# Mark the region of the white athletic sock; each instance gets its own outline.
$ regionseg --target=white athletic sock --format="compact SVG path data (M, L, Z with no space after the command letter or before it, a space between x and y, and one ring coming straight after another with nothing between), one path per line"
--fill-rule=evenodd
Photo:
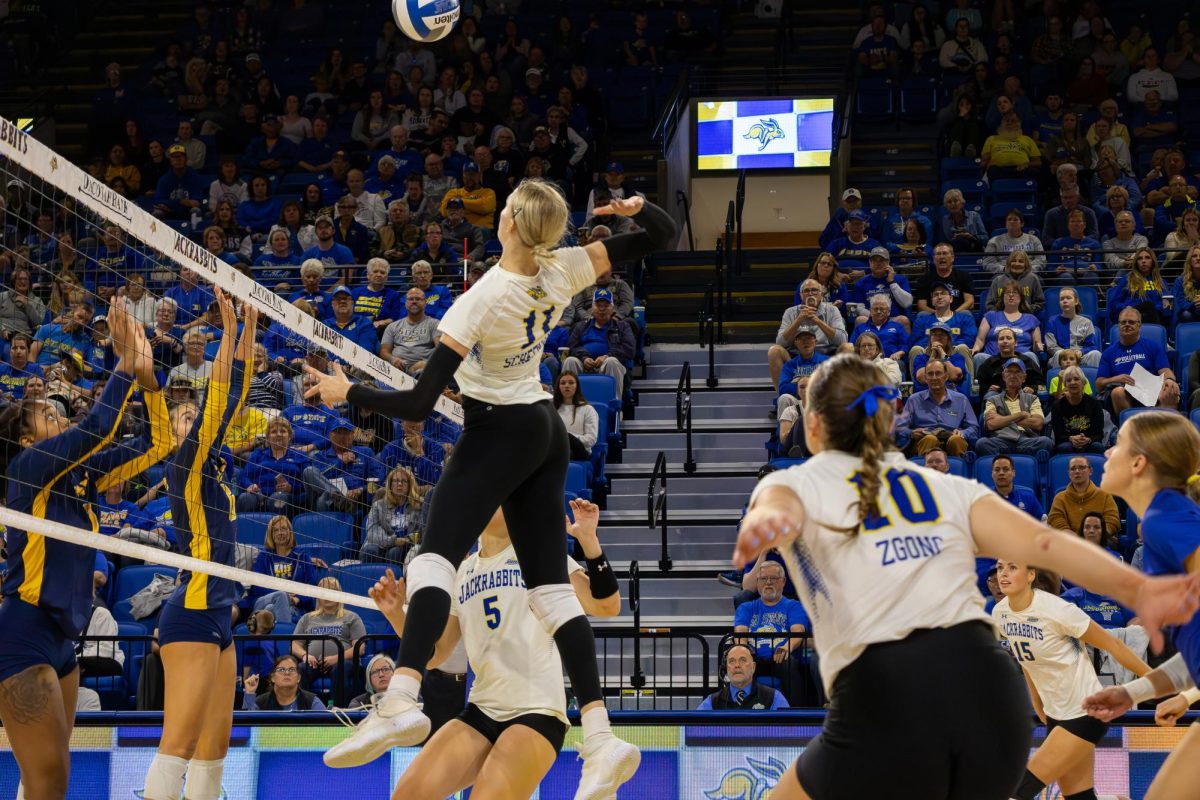
M147 772L143 796L144 800L180 800L183 788L184 776L188 768L189 763L187 759L156 753Z
M600 740L612 735L607 709L603 705L582 713L581 718L585 742Z
M187 768L186 779L185 800L219 800L221 792L221 786L224 764L224 758L215 760L192 760Z
M395 674L390 682L386 694L388 696L402 696L414 703L418 700L421 684L419 680L407 675Z

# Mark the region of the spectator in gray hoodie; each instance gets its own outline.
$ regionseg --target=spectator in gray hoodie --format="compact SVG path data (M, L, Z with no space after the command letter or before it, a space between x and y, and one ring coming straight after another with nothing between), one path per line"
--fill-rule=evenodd
M5 341L9 340L14 332L32 335L45 321L47 310L42 301L32 294L32 283L30 273L26 268L17 268L12 274L10 281L13 288L0 293L0 331Z
M778 385L780 373L784 364L795 355L794 342L796 331L803 325L815 326L816 352L831 356L837 352L839 346L847 342L845 322L838 308L832 303L823 300L825 290L819 282L809 277L800 286L801 304L789 308L784 312L775 343L768 350L768 362L773 385Z
M369 512L365 529L365 538L360 553L362 560L366 562L380 562L401 566L408 551L419 539L416 521L422 504L422 496L412 471L406 467L398 466L391 470L387 477L385 486L378 492Z
M1028 253L1032 271L1037 274L1044 268L1046 261L1041 241L1036 237L1023 232L1023 218L1018 209L1010 209L1006 216L1006 232L990 239L985 248L986 255L981 259L982 266L989 272L995 274L1001 273L1004 269L1008 253L1019 249Z

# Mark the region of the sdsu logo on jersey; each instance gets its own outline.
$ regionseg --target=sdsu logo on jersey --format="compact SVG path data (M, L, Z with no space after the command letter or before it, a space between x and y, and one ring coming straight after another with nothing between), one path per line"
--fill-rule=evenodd
M540 301L547 296L547 293L540 285L528 288L526 294L536 301Z

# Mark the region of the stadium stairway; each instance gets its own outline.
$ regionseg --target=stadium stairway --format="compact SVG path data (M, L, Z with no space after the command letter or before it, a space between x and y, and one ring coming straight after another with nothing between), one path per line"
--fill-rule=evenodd
M885 123L855 124L851 150L851 160L845 179L845 186L857 188L862 192L865 207L895 205L897 188L908 187L917 190L918 205L940 205L941 197L938 190L937 159L937 127L934 123L902 121L898 124Z

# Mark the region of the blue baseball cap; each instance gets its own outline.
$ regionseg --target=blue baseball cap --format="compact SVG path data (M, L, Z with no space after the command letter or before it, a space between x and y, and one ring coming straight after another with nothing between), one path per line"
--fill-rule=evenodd
M465 205L461 198L453 197L446 201L447 208L465 208Z
M467 162L463 167L463 172L481 172L478 164L474 162Z
M939 331L944 332L948 335L952 335L951 327L943 323L938 322L929 326L926 333L932 333L935 331Z
M345 293L353 297L353 293L347 286L343 285L338 285L331 290L330 295L331 298L335 296L340 293Z
M856 209L848 213L848 218L852 220L857 220L865 222L869 221L869 216L866 212Z
M613 295L611 291L607 289L597 289L594 293L593 298L593 302L603 301L609 303L613 303Z
M614 173L624 173L625 169L622 163L617 161L612 161L607 164L605 172Z
M329 431L342 430L354 430L356 425L344 418L338 418L331 427Z
M1023 359L1018 357L1011 357L1004 362L1003 367L1006 369L1011 366L1016 366L1021 369L1022 373L1026 371L1026 365Z

